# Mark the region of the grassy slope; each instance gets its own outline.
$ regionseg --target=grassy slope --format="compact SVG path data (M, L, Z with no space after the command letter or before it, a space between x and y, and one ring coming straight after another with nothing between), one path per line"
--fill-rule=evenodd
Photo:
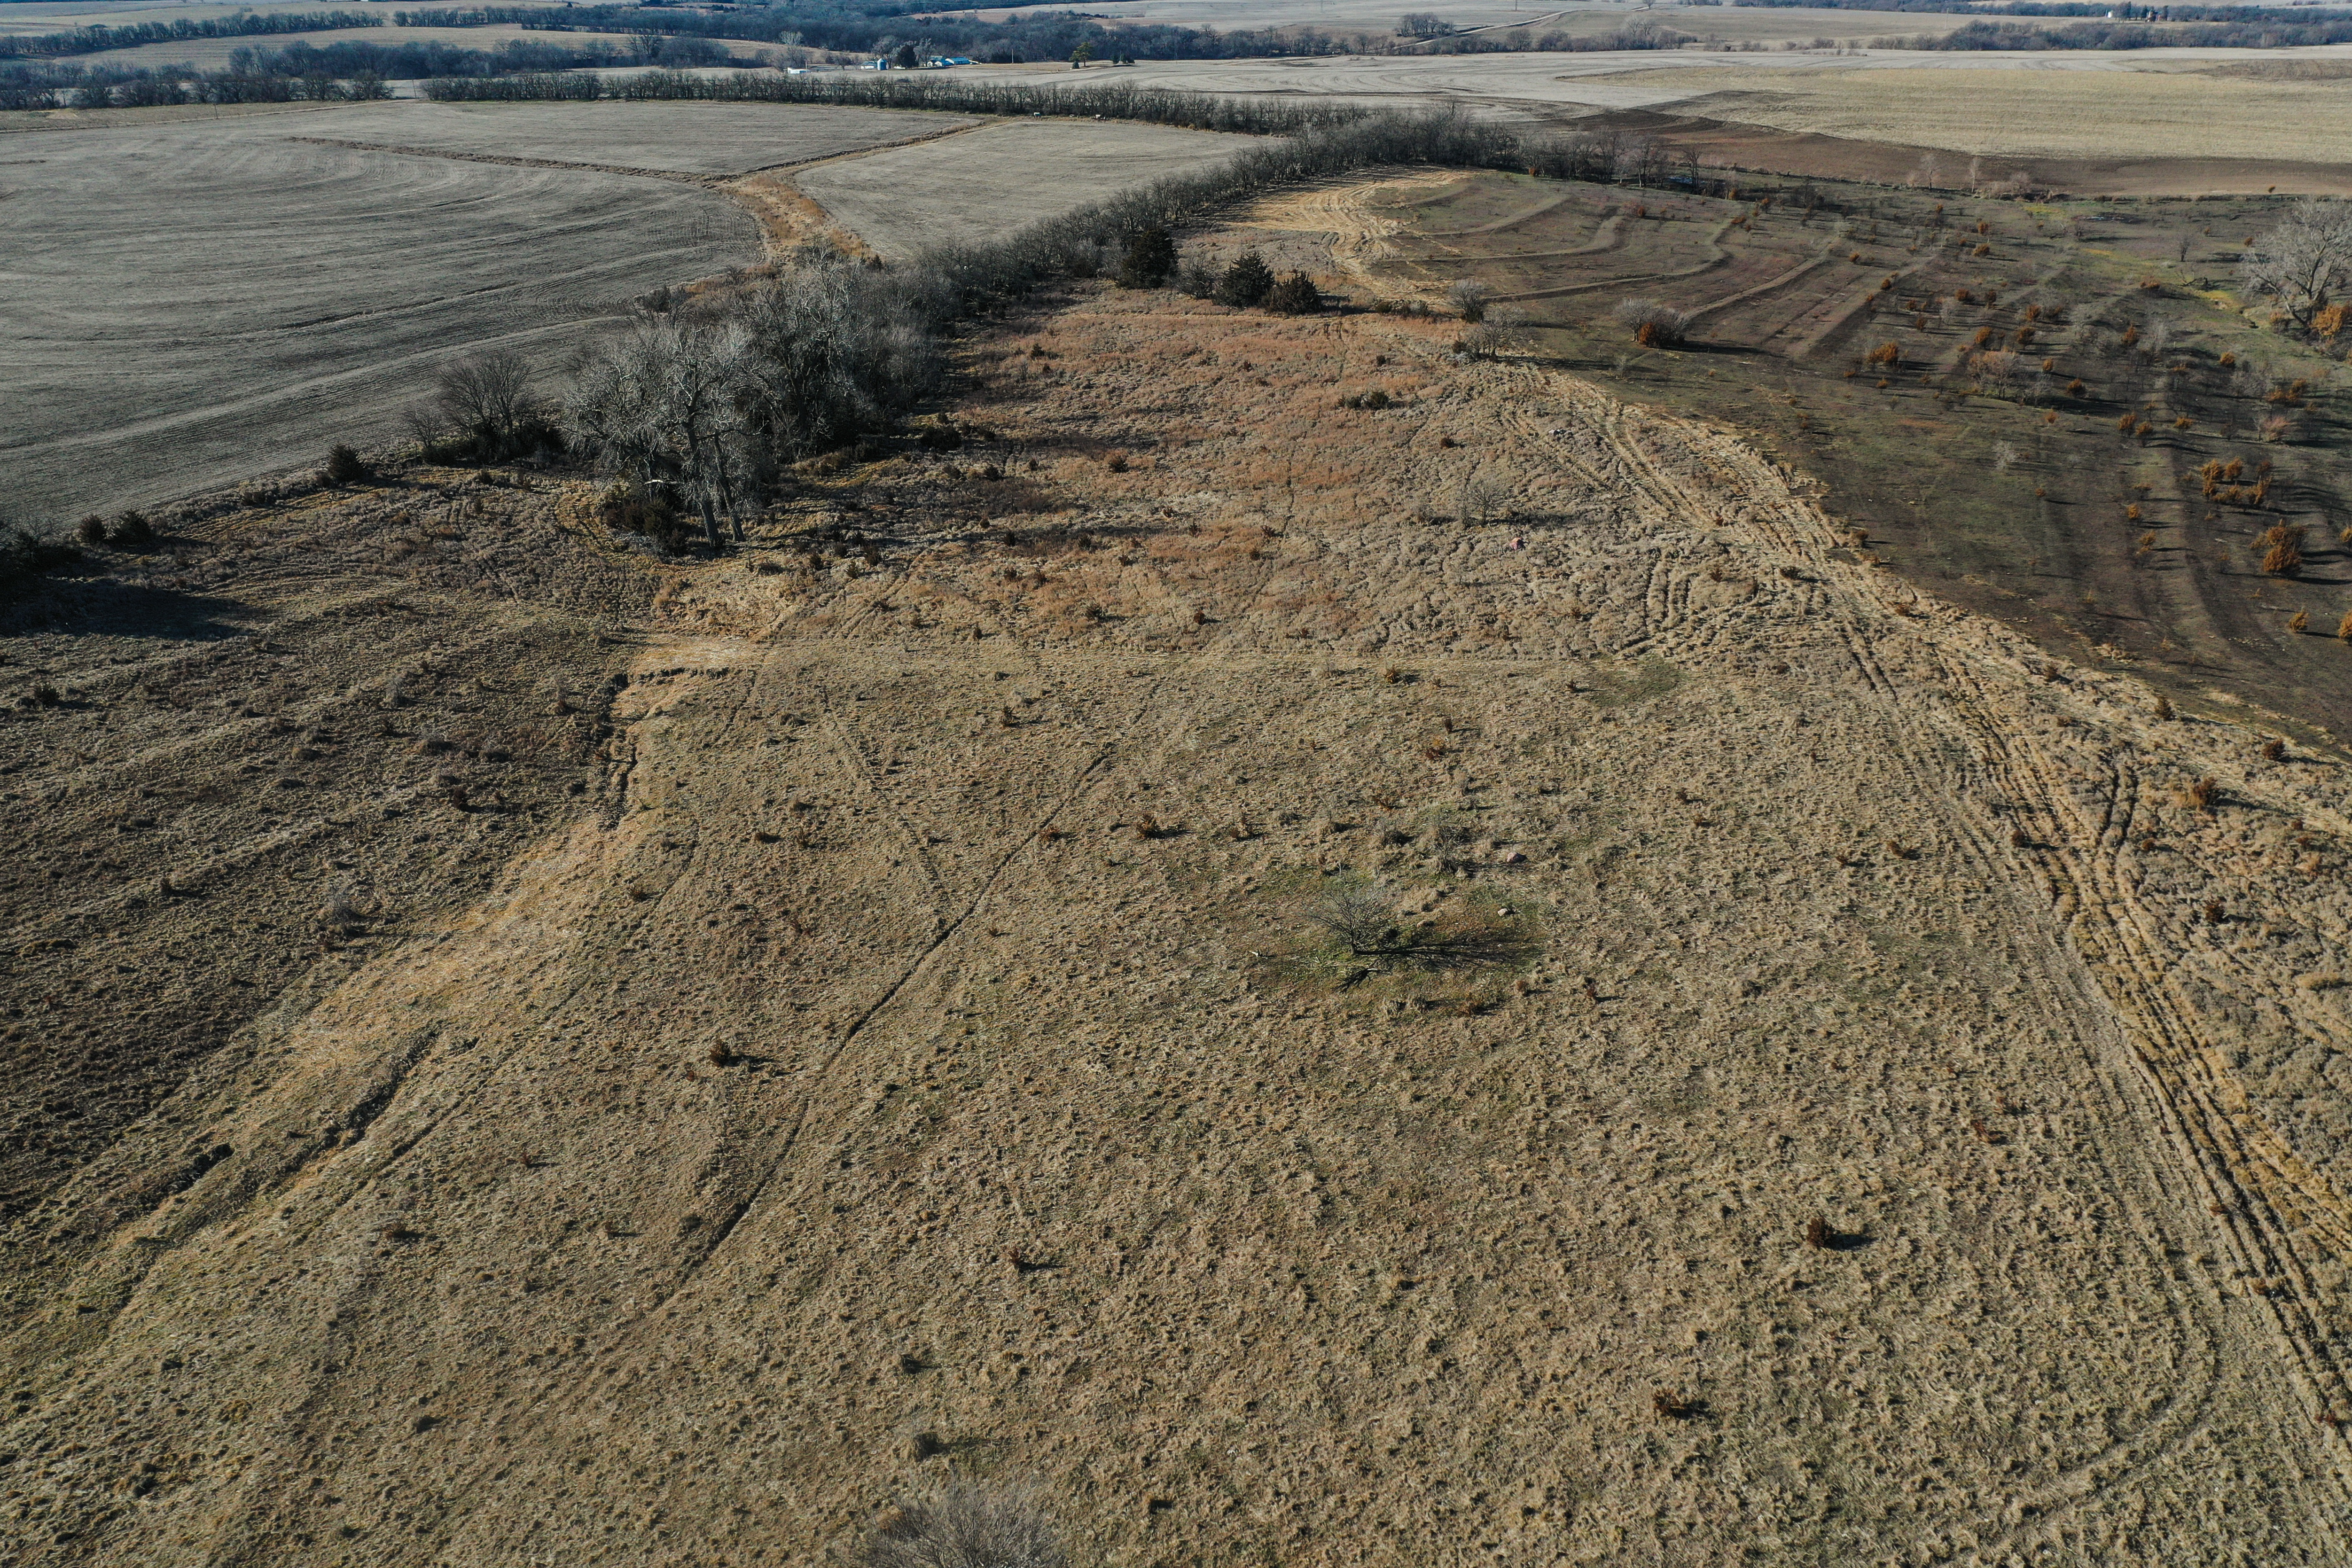
M673 568L630 626L593 804L489 856L494 889L402 909L365 949L320 958L222 1055L14 1222L14 1500L33 1563L215 1554L256 1562L803 1562L854 1541L875 1508L948 1467L1039 1479L1091 1561L1325 1563L1764 1556L1822 1563L2063 1543L2093 1558L2340 1556L2345 1448L2314 1413L2352 1414L2326 1347L2346 1286L2340 991L2296 988L2343 933L2341 781L2322 761L2264 765L2229 725L2155 719L2137 683L2060 665L1963 612L1899 600L1750 452L1549 372L1444 363L1445 330L1369 318L1280 323L1150 295L1089 294L972 344L965 451L852 469L777 521L752 562ZM1408 920L1482 901L1545 934L1525 969L1332 987L1273 964L1330 879L1374 880ZM20 795L114 789L122 764L73 760L78 709L8 718ZM247 520L222 561L273 559L297 528L399 537L378 497ZM1472 458L1511 485L1513 519L1485 529L1414 519ZM470 644L504 602L487 576L436 615L435 640ZM68 928L52 894L17 885L17 931ZM219 590L293 646L299 623L233 582ZM2224 792L2210 816L2174 802L2177 782L2210 772ZM203 734L225 756L267 744L226 717ZM1340 413L1336 395L1379 385L1402 406ZM609 559L573 537L530 552L583 565ZM463 695L436 687L405 710L420 725ZM1704 1415L1661 1420L1654 1392L1703 1402ZM461 530L499 538L508 492ZM308 903L264 882L238 908ZM390 881L360 834L331 845ZM1813 1215L1854 1245L1808 1250ZM326 579L381 582L363 556Z

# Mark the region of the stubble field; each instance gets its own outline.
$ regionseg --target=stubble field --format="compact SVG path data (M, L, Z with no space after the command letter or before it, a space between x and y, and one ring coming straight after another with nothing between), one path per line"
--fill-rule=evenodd
M1006 235L1032 222L1160 178L1223 161L1252 142L1248 138L1115 121L1011 120L945 141L835 162L794 175L793 183L883 256L902 259L933 246L980 243Z
M1976 56L1957 56L1928 69L1882 63L1872 68L1781 69L1717 67L1629 74L1625 85L1670 99L1675 111L1784 130L1981 155L2129 159L2138 161L2237 159L2340 165L2352 160L2352 78L2261 79L2194 68L2140 69L2101 56L2111 68L2025 69L1986 65Z
M0 413L0 461L23 510L60 519L153 502L320 458L332 442L390 443L438 366L484 347L517 350L549 378L588 337L626 315L632 297L760 262L764 246L803 239L807 208L776 172L741 180L743 172L814 163L808 185L890 246L987 237L1157 173L1224 157L1239 141L1148 126L1051 121L989 127L969 151L961 117L764 105L614 103L465 106L396 104L20 135L0 176L10 220L0 238L0 354L17 392ZM831 163L840 154L924 138L922 144Z

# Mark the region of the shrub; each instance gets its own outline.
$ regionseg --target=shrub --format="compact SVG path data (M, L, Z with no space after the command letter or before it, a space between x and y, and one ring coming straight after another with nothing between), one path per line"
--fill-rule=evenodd
M1657 301L1629 298L1620 302L1613 314L1616 319L1629 327L1636 342L1645 347L1673 347L1684 341L1690 320L1685 312Z
M370 471L354 449L346 444L337 444L331 450L324 470L328 483L338 486L348 485L368 478Z
M1177 269L1177 253L1166 229L1156 225L1140 230L1129 237L1116 278L1120 287L1128 288L1160 287Z
M1217 281L1213 297L1218 302L1228 306L1246 308L1260 304L1276 286L1276 277L1257 252L1253 250L1245 252L1228 266Z
M598 519L614 531L647 538L664 554L673 554L685 547L692 531L678 512L666 486L648 486L626 480L605 492L597 503Z
M0 529L0 593L26 587L48 569L75 559L79 552L72 546L58 540L43 538L23 528Z
M1184 263L1177 279L1176 286L1180 291L1196 299L1212 299L1216 294L1220 274L1206 262L1197 256Z
M152 549L157 542L156 533L149 520L137 509L129 509L118 515L108 535L108 542L118 549L140 552Z
M104 543L106 536L106 526L102 517L96 514L90 514L82 517L76 526L76 537L84 544L96 545Z
M407 423L428 461L496 463L546 449L561 451L564 444L562 434L530 388L530 372L526 360L511 350L499 350L474 355L445 365L434 375L435 395L424 407L410 411Z
M2290 577L2298 575L2305 562L2301 547L2305 538L2305 528L2281 525L2268 529L2260 540L2268 547L2261 567L2266 574Z
M1461 279L1453 284L1446 293L1447 301L1464 322L1475 324L1484 319L1492 291L1487 286L1474 279Z
M1263 308L1272 313L1286 315L1301 315L1318 313L1323 308L1322 298L1313 283L1303 272L1295 272L1267 291L1261 301Z
M1871 350L1865 357L1866 363L1892 368L1898 364L1901 357L1901 349L1898 342L1891 340L1882 343Z
M864 1560L868 1568L1062 1568L1068 1562L1051 1521L1031 1493L959 1479L903 1504L867 1545Z
M1307 956L1306 967L1438 972L1515 967L1535 956L1539 946L1532 927L1507 912L1480 906L1459 907L1433 920L1410 921L1401 918L1389 895L1369 883L1348 883L1330 889L1307 908L1306 921L1335 952Z

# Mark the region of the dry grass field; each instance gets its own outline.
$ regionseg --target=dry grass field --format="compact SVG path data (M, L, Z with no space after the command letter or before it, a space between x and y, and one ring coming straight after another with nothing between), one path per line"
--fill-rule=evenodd
M965 343L953 453L908 442L803 490L729 559L658 565L607 542L578 480L486 484L436 470L235 515L11 609L10 682L59 695L0 715L6 925L8 1514L17 1563L799 1563L843 1560L898 1499L948 1473L1035 1485L1087 1563L2341 1563L2349 1550L2343 1334L2352 1242L2344 760L2216 717L2165 715L2137 679L2067 664L1865 563L1780 469L1714 424L1641 410L1557 370L1454 360L1453 325L1365 315L1287 321L1088 286ZM1393 924L1360 951L1317 923L1345 894Z
M904 257L930 246L981 242L1004 235L1029 223L1170 173L1183 172L1228 158L1249 139L1136 123L1045 120L998 123L944 141L836 161L793 176L793 184L882 255Z

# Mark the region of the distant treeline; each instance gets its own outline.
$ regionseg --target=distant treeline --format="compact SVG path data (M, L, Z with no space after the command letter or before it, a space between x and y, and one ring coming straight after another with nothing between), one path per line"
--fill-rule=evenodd
M762 71L710 76L656 71L613 77L564 73L433 80L425 84L425 96L442 101L505 101L543 99L673 99L802 103L1024 117L1041 113L1139 121L1244 134L1293 136L1353 123L1369 111L1324 100L1296 101L1177 91L1114 82L1058 91L1012 83L982 81L948 73L870 73L845 71L795 76Z
M2100 0L2017 0L1982 6L1965 0L1731 0L1732 5L1749 7L1827 9L1907 14L1963 14L1976 18L1950 34L1887 41L1894 47L1930 50L2126 50L2187 46L2239 48L2304 47L2352 41L2352 10L2199 4L2164 5L2105 4ZM2014 17L2085 19L2075 26L2053 27L1996 19Z
M350 11L247 15L221 18L141 23L121 26L95 26L50 34L14 36L0 35L0 59L47 57L84 54L175 41L378 26L384 25L381 15Z
M226 104L382 99L391 95L383 79L366 72L345 78L243 70L204 72L183 67L163 69L83 68L73 66L28 67L21 65L0 66L0 111L204 104Z
M1647 21L1602 35L1511 30L1429 40L1380 37L1330 36L1314 28L1215 30L1152 24L1108 26L1077 13L1036 14L991 25L971 15L927 15L910 22L903 14L919 8L892 2L870 6L782 5L709 13L640 5L579 5L562 9L490 5L480 9L392 13L395 24L444 26L513 26L528 29L666 34L739 40L879 57L910 46L919 57L960 56L995 65L1066 59L1085 47L1098 59L1171 60L1388 53L1623 50L1675 47L1689 38Z
M725 48L709 40L648 37L613 44L510 40L493 49L470 49L436 42L379 43L341 39L319 47L299 40L280 49L238 48L226 71L203 71L184 63L153 68L113 67L73 61L0 64L0 110L305 100L342 97L380 98L382 81L431 78L451 82L518 73L538 78L553 76L591 85L587 93L528 92L525 97L593 96L594 75L562 76L580 68L654 65L681 68L726 63ZM333 88L334 83L354 84L349 92Z
M2278 48L2352 42L2352 15L2334 12L2327 20L2249 23L2221 22L2168 26L2103 21L2056 26L1973 20L1943 37L1909 39L1911 47L1945 50L2093 50L2121 51L2161 47Z

